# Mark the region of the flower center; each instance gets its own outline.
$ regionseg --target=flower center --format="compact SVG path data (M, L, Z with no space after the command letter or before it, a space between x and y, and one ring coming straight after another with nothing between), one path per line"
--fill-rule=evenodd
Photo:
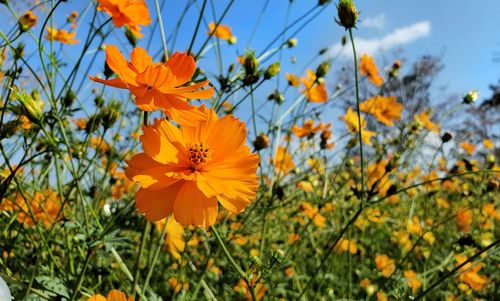
M200 144L196 143L195 144L187 145L187 147L189 154L189 158L192 165L192 169L195 170L200 170L203 166L207 164L211 157L211 153L212 153L209 148L208 145L201 143Z

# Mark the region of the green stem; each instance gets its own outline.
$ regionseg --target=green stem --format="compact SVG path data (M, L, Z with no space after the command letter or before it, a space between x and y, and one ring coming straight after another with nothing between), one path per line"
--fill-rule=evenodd
M256 301L257 299L254 289L245 273L237 263L231 255L221 238L216 228L212 225L211 224L210 228L223 252L228 260L235 269L240 277L244 280L247 285L249 291L250 291L253 301Z
M147 238L147 235L150 231L151 227L151 223L148 221L146 221L146 224L141 235L141 240L139 249L134 266L134 280L132 294L133 298L135 298L136 290L136 286L137 288L138 284L140 273L140 263L144 250L145 243Z
M362 130L361 118L360 107L359 89L358 78L358 66L356 50L351 27L349 29L349 33L353 52L354 60L355 83L356 105L358 121L358 136L360 148L360 155L361 177L361 191L360 198L361 206L363 206L364 192L364 160L363 153Z

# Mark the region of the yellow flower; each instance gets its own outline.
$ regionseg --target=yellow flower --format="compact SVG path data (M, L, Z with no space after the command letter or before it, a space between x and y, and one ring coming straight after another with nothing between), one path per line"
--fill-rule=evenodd
M483 146L487 149L493 149L494 147L494 143L489 139L484 139L483 142Z
M379 75L379 72L377 67L372 57L366 54L365 54L360 57L359 69L361 74L367 76L368 80L374 84L375 86L379 87L383 84L384 80L382 76Z
M324 81L321 79L317 79L316 75L314 71L307 69L306 76L301 79L305 89L301 92L306 95L307 101L315 103L322 103L328 101L328 95Z
M290 85L294 87L299 87L300 85L300 78L293 74L287 73L286 72L285 76L289 84Z
M460 143L460 147L468 154L471 155L473 154L475 150L475 146L468 142L464 141Z
M293 159L290 153L284 147L280 146L279 146L276 152L275 158L271 161L277 173L286 175L294 169L295 169L295 165L293 161Z
M392 259L388 256L384 254L380 255L377 255L375 259L376 268L380 271L381 271L383 276L388 277L389 277L394 273L396 268L394 260Z
M403 109L403 105L400 103L398 103L395 96L385 97L379 95L368 99L360 104L360 110L367 113L371 114L379 121L383 123L388 126L392 126L394 125L393 121L401 120L401 113Z
M404 271L404 277L405 277L409 287L413 289L412 290L413 294L415 294L422 284L421 280L419 279L417 273L411 270L407 270L409 271Z
M489 283L489 279L487 276L478 274L478 273L483 267L482 263L474 264L470 262L463 266L460 270L461 273L459 279L463 282L468 284L472 289L477 291L481 290ZM461 264L467 260L467 257L461 254L455 256L455 260L457 261L457 265Z
M184 230L182 226L176 221L172 215L167 219L163 219L155 223L156 226L159 231L162 231L164 226L165 222L167 223L166 228L165 245L167 249L172 256L178 260L180 260L181 256L180 252L183 252L186 244L184 240L183 235Z
M433 123L429 118L429 117L425 111L424 111L417 115L414 115L414 120L419 123L422 123L424 127L428 130L437 134L438 133L439 133L440 128L439 124Z
M354 134L359 132L360 130L357 113L353 111L354 110L350 107L349 107L345 115L340 118L345 121L347 129L350 133ZM371 141L370 141L372 137L376 135L376 133L371 131L365 130L366 125L366 121L362 115L359 120L361 124L361 135L363 144L372 145Z

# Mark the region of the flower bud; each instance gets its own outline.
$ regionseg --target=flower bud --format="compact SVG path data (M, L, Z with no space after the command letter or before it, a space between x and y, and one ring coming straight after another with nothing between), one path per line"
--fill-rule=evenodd
M358 19L358 12L354 4L353 0L339 0L338 5L337 3L338 17L337 23L347 29L350 29L355 27Z
M322 78L327 74L330 69L330 64L328 61L324 61L317 67L316 74L317 78Z
M251 53L245 57L243 66L244 64L245 73L248 75L252 75L256 73L257 73L259 64L253 53Z
M231 37L227 40L228 44L232 45L236 43L237 42L237 38L233 36Z
M275 76L276 75L280 72L280 63L278 62L274 62L276 63L271 64L267 69L264 74L264 78L267 80Z
M470 104L475 102L478 98L478 91L476 90L470 90L463 98L463 103L466 104Z
M253 145L256 151L259 151L268 147L270 143L270 139L269 138L266 134L262 133L258 136L257 136L255 140L253 141Z
M31 121L37 122L41 120L43 115L42 109L43 107L43 101L40 100L35 93L29 95L26 91L22 90L16 87L11 88L12 92L12 97L20 102L24 108L25 114Z
M38 20L37 16L33 14L32 10L28 11L20 17L18 22L19 26L21 32L24 32L28 31L33 28L36 24Z
M273 259L274 259L278 262L282 262L284 259L285 254L283 250L279 249L275 249L271 251L271 255Z
M275 90L275 92L268 96L268 100L274 100L276 103L281 104L283 103L285 99L283 94L278 90Z
M23 43L19 43L17 47L14 49L13 50L13 56L15 60L17 60L21 59L24 55L24 51L25 45Z
M288 40L287 43L288 47L291 48L295 47L298 43L298 40L296 38L292 38Z
M118 103L113 102L108 106L103 109L100 113L100 117L102 124L106 129L111 128L118 119L120 116L119 107Z
M137 45L137 39L136 35L132 32L128 26L126 26L125 29L125 35L127 39L133 48L134 47Z
M450 141L453 137L452 136L449 132L445 132L442 136L441 138L442 142L442 143L446 143Z
M76 97L75 93L71 90L69 90L63 99L63 103L65 107L69 107L73 104Z

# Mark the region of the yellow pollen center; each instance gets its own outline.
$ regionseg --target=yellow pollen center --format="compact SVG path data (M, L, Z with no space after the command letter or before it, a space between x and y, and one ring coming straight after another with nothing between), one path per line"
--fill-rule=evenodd
M188 145L187 147L189 154L189 158L192 165L192 169L195 170L199 170L210 160L211 156L211 152L209 149L208 145L201 143L199 144L195 143L197 144Z

